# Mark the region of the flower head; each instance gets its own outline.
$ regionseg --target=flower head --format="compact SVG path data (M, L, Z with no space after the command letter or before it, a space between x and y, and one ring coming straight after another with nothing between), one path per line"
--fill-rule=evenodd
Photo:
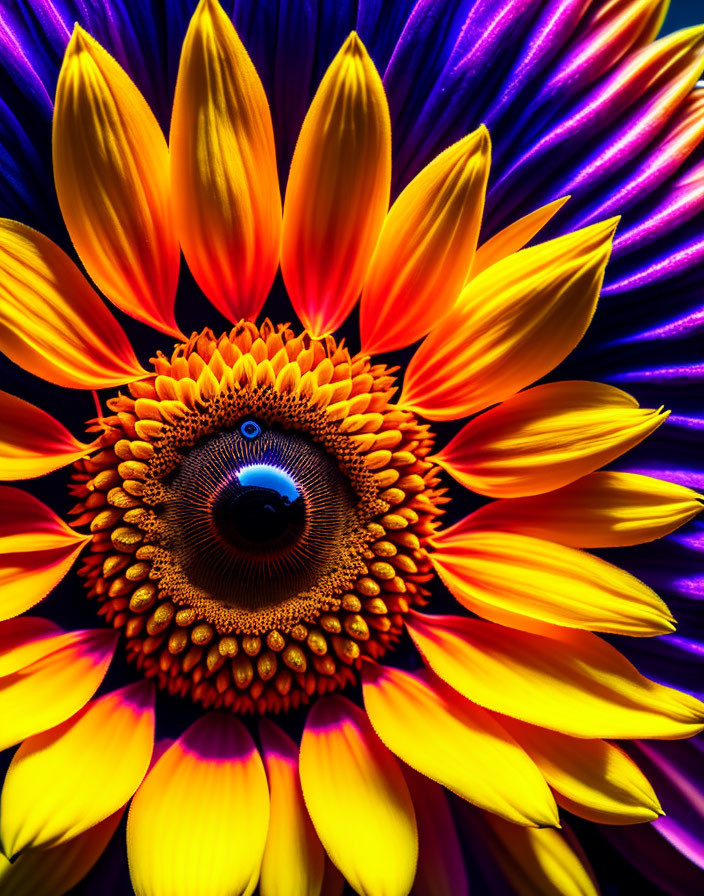
M641 769L612 740L685 738L704 730L704 705L692 695L643 676L606 636L648 638L674 632L675 620L660 596L632 574L583 549L645 543L676 530L700 511L699 495L685 486L640 474L602 469L648 438L668 417L661 407L645 408L620 388L584 379L546 380L577 346L593 319L619 221L608 207L551 239L543 236L565 197L531 210L478 246L491 168L491 130L482 125L428 160L392 201L392 128L385 86L360 37L353 31L331 61L304 118L281 200L275 135L265 88L231 21L215 0L200 0L183 40L168 145L154 113L132 80L96 39L76 25L59 74L53 123L54 176L64 222L85 270L107 299L131 316L178 340L142 366L118 322L72 261L53 241L15 220L0 221L0 350L25 370L66 388L110 391L83 444L43 410L2 392L4 479L29 478L71 465L72 525L27 492L4 486L6 551L0 595L0 710L8 720L1 746L21 743L7 774L0 807L0 837L8 858L61 849L101 850L131 796L126 838L133 884L138 895L252 893L261 877L261 893L320 892L327 856L359 894L402 896L431 872L430 816L454 833L442 787L483 812L493 846L517 837L516 855L550 849L589 892L589 875L560 833L558 806L593 822L629 825L661 816L659 801ZM25 616L63 577L82 552L80 573L106 627L65 632L47 618ZM233 326L181 334L174 311L181 250L199 289ZM154 688L174 697L193 724L172 743L154 746ZM283 285L302 326L257 320L280 267ZM139 682L94 698L116 650L129 659ZM272 719L305 706L300 748ZM359 351L340 334L359 300ZM446 525L443 515L471 501L477 509ZM520 191L510 168L494 188ZM244 722L260 715L258 748ZM489 119L499 131L503 99Z

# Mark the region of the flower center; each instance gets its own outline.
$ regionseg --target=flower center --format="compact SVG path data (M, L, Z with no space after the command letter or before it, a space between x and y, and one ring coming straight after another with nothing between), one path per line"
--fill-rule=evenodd
M171 693L187 695L207 706L226 706L240 712L280 711L352 682L364 655L376 660L397 642L408 607L424 603L431 568L423 546L439 511L436 471L426 459L433 436L412 414L391 404L394 378L383 365L372 366L366 357L354 358L331 338L316 340L266 322L259 328L246 321L218 339L208 330L177 347L170 359L158 355L153 377L130 385L130 395L109 399L102 452L76 464L73 489L80 499L76 524L91 524L91 552L82 569L90 595L99 598L101 614L125 632L127 656Z

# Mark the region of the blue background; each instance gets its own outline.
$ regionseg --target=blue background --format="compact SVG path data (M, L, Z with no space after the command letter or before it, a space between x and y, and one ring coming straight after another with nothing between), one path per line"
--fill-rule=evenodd
M704 0L671 0L670 8L664 23L662 33L668 33L693 24L698 24L704 20Z

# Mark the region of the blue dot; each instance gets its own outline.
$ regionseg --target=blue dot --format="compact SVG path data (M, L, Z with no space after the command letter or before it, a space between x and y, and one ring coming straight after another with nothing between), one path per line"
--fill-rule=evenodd
M261 428L259 424L252 420L248 420L241 424L240 429L241 434L246 438L251 439L258 437L261 433Z

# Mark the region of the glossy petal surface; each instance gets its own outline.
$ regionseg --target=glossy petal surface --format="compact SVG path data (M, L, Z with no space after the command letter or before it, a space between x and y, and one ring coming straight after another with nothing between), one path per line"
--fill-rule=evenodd
M317 832L329 856L360 896L405 896L410 890L415 874L418 847L416 823L411 799L399 765L389 750L377 738L365 713L345 698L334 696L319 699L309 713L301 743L300 774L306 805Z
M0 679L0 716L3 720L0 736L0 749L5 749L28 737L47 730L63 722L80 710L96 691L107 671L117 643L117 635L110 630L98 629L72 632L64 636L60 644L52 643L53 650L15 673Z
M0 486L0 505L2 509L0 520L0 619L8 619L26 611L45 597L68 572L80 552L90 539L70 528L34 496L14 487Z
M241 896L251 896L257 885L269 818L269 800L265 771L253 741L240 721L230 714L211 714L199 719L168 749L151 770L132 801L127 824L127 846L131 877L137 896Z
M91 450L91 446L81 443L60 423L41 409L6 392L0 391L0 480L28 479L40 476L67 465L84 456Z
M454 419L467 416L506 399L548 373L572 351L583 336L593 316L611 246L615 222L608 221L513 254L496 263L468 283L451 310L437 324L412 357L406 372L401 402L430 419Z
M408 185L391 207L383 226L366 278L361 303L361 350L366 353L389 351L407 346L424 336L440 318L449 312L459 295L473 259L478 237L490 164L490 141L488 132L482 127L440 154Z
M76 250L93 280L105 295L126 313L172 335L180 336L173 310L179 270L180 255L171 206L169 178L169 157L165 138L150 108L126 73L101 45L77 25L67 48L58 82L53 127L53 166L57 193L64 220Z
M266 297L278 267L281 220L281 206L273 131L268 102L258 75L231 22L217 0L201 0L193 17L183 45L171 126L170 145L174 208L180 241L190 269L202 290L219 310L233 321L256 317Z
M281 256L281 270L293 307L306 328L315 336L331 332L345 320L358 298L388 208L391 172L391 135L388 108L381 80L360 39L353 33L345 42L322 80L305 119L291 165L284 205Z
M678 738L690 736L704 729L704 704L689 695L655 683L645 678L614 648L592 633L545 626L544 634L522 632L482 621L457 617L433 617L416 614L406 624L411 636L430 667L456 690L482 706L515 718L577 737L597 738Z
M598 383L567 381L537 386L516 395L467 424L433 459L464 486L482 494L494 497L518 497L537 494L561 487L615 459L641 441L663 423L667 415L658 410L640 409L635 399L619 389Z
M548 787L534 763L491 715L480 707L461 698L443 682L427 670L411 673L379 665L365 667L363 679L364 702L374 729L388 747L415 770L447 787L470 802L521 825L553 825L558 823L557 810Z
M71 388L96 389L120 385L141 377L144 373L122 329L68 256L53 242L30 228L13 221L0 220L0 350L24 369L55 384Z
M674 483L633 473L600 471L589 474L562 488L536 496L499 500L487 504L447 531L457 536L462 532L485 528L514 532L545 539L578 548L620 547L644 543L663 537L686 523L701 511L701 500L695 491Z
M26 739L15 754L8 770L0 799L0 835L5 853L12 856L30 848L54 846L81 834L119 810L135 792L147 770L154 742L154 692L152 683L141 682L108 694L90 703L69 720L51 730Z
M311 822L303 799L298 768L298 746L272 722L263 719L259 728L265 767L268 779L271 805L270 821L262 865L260 888L262 896L318 896L322 885L325 863L325 853Z
M590 554L530 536L496 531L459 531L455 528L433 536L431 560L440 577L460 603L478 615L519 628L524 617L567 627L635 636L650 636L674 631L674 620L666 605L652 589L622 569Z

